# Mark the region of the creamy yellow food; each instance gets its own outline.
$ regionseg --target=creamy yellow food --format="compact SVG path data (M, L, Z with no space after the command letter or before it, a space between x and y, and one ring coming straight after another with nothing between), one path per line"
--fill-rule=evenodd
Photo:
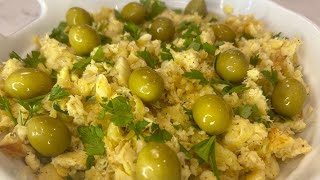
M27 166L41 179L116 179L121 180L142 179L141 170L145 163L152 163L138 156L143 148L153 143L161 143L157 147L171 153L170 158L164 155L176 170L163 170L180 173L174 177L158 177L162 179L217 179L217 174L212 165L199 157L200 149L194 146L210 138L214 144L215 151L210 150L210 160L213 153L220 179L275 179L280 172L279 163L311 152L311 147L307 141L295 135L305 129L306 123L300 107L295 110L277 108L275 113L272 101L276 101L278 96L272 98L275 87L281 82L289 79L302 85L303 93L309 94L308 85L304 82L302 70L297 57L302 42L299 37L286 38L267 29L262 21L258 20L252 15L228 15L224 18L218 18L212 13L183 13L166 8L150 20L146 18L141 23L139 19L134 19L141 32L136 36L126 29L128 22L116 16L112 8L102 8L99 12L91 13L92 21L85 19L84 23L89 24L98 34L111 39L106 43L93 44L93 50L86 54L86 49L74 49L74 42L60 42L53 36L45 35L36 39L37 49L42 60L32 65L25 62L19 57L13 56L2 63L0 67L2 106L7 98L10 111L2 107L0 113L0 131L7 134L0 143L2 150L23 158ZM30 66L52 78L52 84L46 83L50 88L41 94L29 94L15 95L4 87L9 82L8 88L13 87L8 78L13 73ZM38 117L50 117L63 123L54 127L67 126L66 130L60 131L52 136L64 139L63 143L57 141L58 151L52 151L36 145L40 141L31 141L27 138L34 135L34 123ZM225 74L216 70L217 64L223 53L232 50L237 50L244 54L246 68L242 77ZM222 125L218 127L201 122L202 105L196 110L195 104L202 97L211 98L226 107L225 114L215 117ZM153 96L136 93L140 88L134 89L139 82L131 79L133 72L140 74L136 71L146 66L159 82L153 81L157 88L152 87ZM156 38L152 36L152 22L159 17L171 19L175 34L165 40L161 34ZM215 32L213 26L222 24L230 28L235 34L234 41L224 40ZM96 139L84 140L86 135L82 132L91 128L97 130L93 133ZM51 88L61 89L65 94L60 97L53 97L54 92ZM34 106L33 111L23 106L23 101ZM69 24L63 30L67 35L73 26ZM192 27L200 32L188 36L187 31L192 31ZM214 111L210 115L217 113L214 107L205 111ZM116 107L116 102L122 101L121 107ZM79 62L88 62L79 68ZM189 37L193 42L186 46ZM137 129L139 122L142 127ZM34 100L28 101L30 97Z

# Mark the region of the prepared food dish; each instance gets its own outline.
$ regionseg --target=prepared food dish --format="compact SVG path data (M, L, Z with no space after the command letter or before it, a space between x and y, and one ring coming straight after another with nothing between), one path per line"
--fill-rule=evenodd
M252 15L232 15L232 7L225 7L226 18L221 18L208 11L204 0L191 0L183 10L168 8L165 3L158 0L143 0L126 4L120 11L104 6L99 12L91 13L80 7L72 7L66 13L66 19L45 36L33 38L38 48L23 58L15 52L10 53L10 58L0 65L0 132L6 134L0 142L0 149L14 156L22 157L39 179L86 179L90 180L109 179L127 180L162 179L178 180L209 179L275 179L280 171L279 163L308 153L312 149L308 142L295 134L304 131L306 125L303 109L312 112L312 108L303 107L310 90L303 78L302 68L299 64L298 52L302 42L299 37L287 37L266 29L262 21L258 20Z

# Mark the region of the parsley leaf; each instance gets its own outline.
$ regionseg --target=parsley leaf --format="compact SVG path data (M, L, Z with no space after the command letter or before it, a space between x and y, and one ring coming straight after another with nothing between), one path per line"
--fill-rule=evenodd
M192 110L188 109L184 107L183 108L184 110L186 115L188 116L189 120L192 120L193 119L193 115Z
M150 52L145 49L144 51L139 51L138 50L137 55L145 61L149 67L154 68L152 69L156 68L156 67L159 62L159 61L158 57L154 56L152 56Z
M12 60L14 58L18 60L23 61L23 59L14 51L12 51L9 55L9 56Z
M147 142L155 141L156 142L161 142L163 143L167 141L171 140L172 136L167 130L158 128L159 129L157 129L149 136L144 137L144 140Z
M35 68L39 65L37 64L44 62L45 59L42 57L40 57L40 52L38 51L32 51L30 56L28 53L26 59L25 58L23 62L29 67L31 67Z
M138 121L137 123L131 125L130 128L130 129L134 131L138 139L139 139L139 137L143 131L146 127L146 126L150 124L151 123L145 120L140 120L142 121Z
M209 54L214 54L217 48L215 45L212 45L208 43L203 43L202 46L203 50L204 50Z
M248 119L252 122L256 122L264 124L267 128L270 127L270 121L265 120L267 119L262 118L258 108L256 104L252 105L245 104L237 107L234 112L239 115L243 118Z
M216 78L214 78L210 80L210 84L225 84L231 87L232 85L233 84L228 81Z
M275 86L278 82L278 75L276 70L271 69L271 71L267 71L267 70L261 72L268 81L270 81L273 86Z
M103 117L105 112L109 112L111 115L111 120L115 125L120 127L124 127L128 125L132 122L134 118L132 113L131 112L131 107L127 98L123 96L118 96L109 101L105 104L100 104L104 109L100 112L99 116Z
M152 19L163 12L166 8L166 6L164 2L158 0L154 0L152 4L152 1L150 0L140 0L140 3L145 7L147 11L147 15L146 16L147 20L151 20Z
M161 60L163 61L172 60L173 58L172 53L171 55L170 49L169 49L164 46L162 49L161 53L160 54Z
M89 154L87 155L103 155L105 152L104 144L103 140L104 134L102 128L98 126L82 126L77 128L79 135L79 136L85 147L85 151Z
M177 31L181 33L181 37L185 39L186 38L193 38L198 37L201 33L200 28L201 27L196 24L192 22L184 21L181 23L180 23L177 29Z
M99 34L99 36L101 40L101 45L109 44L112 43L112 39L109 37L102 34Z
M216 139L213 135L212 137L201 142L195 145L191 148L201 159L210 164L211 167L213 172L217 179L218 180L220 179L220 175L219 171L217 167L215 156L215 145Z
M28 111L28 115L25 121L24 120L25 124L31 117L41 114L37 112L40 110L41 110L42 106L41 101L43 97L41 96L38 97L40 98L25 100L19 100L18 103Z
M114 14L117 20L123 22L125 21L121 15L121 13L119 11L114 9Z
M105 54L102 47L100 45L95 52L95 53L92 57L91 55L92 60L96 61L97 62L101 62L105 61Z
M86 160L86 165L87 169L92 169L90 168L95 165L94 164L95 159L93 155L89 155Z
M79 70L83 71L86 67L88 65L89 65L92 59L90 58L85 58L81 59L81 60L74 64L72 70L75 70L73 71Z
M41 55L39 51L32 51L31 54L27 54L27 57L24 59L19 56L16 52L13 51L9 54L10 58L14 58L20 61L25 63L26 65L26 66L30 67L35 68L37 67L39 63L43 63L45 60Z
M13 115L12 110L11 112L11 107L9 106L11 106L8 99L5 97L0 97L0 109L6 111L11 119L13 120L14 124L17 124L17 120Z
M68 111L64 111L60 108L59 104L55 103L53 103L53 109L57 111L68 115Z
M74 64L72 70L77 71L83 71L91 62L93 59L96 62L106 62L111 65L114 64L111 62L106 60L105 55L105 54L102 47L100 45L96 50L94 54L92 56L85 58L81 59L81 60Z
M238 86L233 87L231 86L227 86L223 88L222 93L223 95L228 94L230 94L234 92L237 93L241 93L246 90L250 88L246 87L246 85L240 85Z
M61 99L70 95L70 93L63 88L58 85L54 87L53 87L50 92L49 95L50 93L49 101L53 101L59 99Z
M238 106L235 111L235 113L240 115L243 118L247 119L252 115L258 113L258 107L255 105L241 105L243 106Z
M135 40L139 39L141 31L139 27L140 26L138 26L132 22L126 22L124 25L124 31L129 33L130 35L130 40Z
M258 65L260 63L261 59L259 58L259 54L257 54L251 57L250 58L250 64L254 66Z
M200 80L200 84L203 85L205 85L209 83L209 82L200 71L196 70L192 69L194 70L192 70L189 72L184 72L184 74L182 74L182 76L187 78L190 79Z
M180 151L184 153L186 158L187 159L191 159L192 157L191 153L181 144L179 142L180 150Z
M54 28L49 36L51 38L53 38L62 43L66 44L70 43L69 42L68 34L65 32L66 26L67 28L67 23L65 22L60 22L58 26L59 27Z

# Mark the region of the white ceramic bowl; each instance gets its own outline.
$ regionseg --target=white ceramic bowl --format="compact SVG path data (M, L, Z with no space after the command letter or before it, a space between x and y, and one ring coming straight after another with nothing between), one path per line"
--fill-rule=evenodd
M304 42L299 52L299 56L303 65L305 77L307 81L311 86L311 95L307 103L314 107L314 113L307 121L307 127L304 132L298 135L305 138L313 147L313 151L307 155L286 162L281 165L281 173L277 179L304 179L313 180L320 179L320 172L318 168L320 164L320 124L318 120L319 115L320 89L320 32L316 25L311 22L307 19L272 2L267 0L207 0L207 4L209 9L223 16L222 9L224 5L231 5L234 9L236 14L253 14L259 19L263 20L266 24L268 28L276 32L282 32L288 37L296 35L300 36ZM79 0L75 1L69 0L38 0L41 6L41 14L39 18L22 29L8 37L4 37L0 36L0 60L5 61L8 57L8 55L13 49L20 54L25 54L33 48L32 43L32 35L43 35L49 32L61 21L65 19L65 13L69 7L75 6L79 6L91 11L95 11L99 10L101 6L120 8L131 0ZM0 179L6 180L21 179L33 179L31 173L24 167L24 163L20 160L14 159L5 155L0 152ZM164 0L169 7L174 8L183 8L187 4L188 0Z

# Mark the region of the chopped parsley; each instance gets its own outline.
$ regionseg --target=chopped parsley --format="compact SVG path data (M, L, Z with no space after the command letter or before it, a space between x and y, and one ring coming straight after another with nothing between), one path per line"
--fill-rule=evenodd
M15 124L17 124L17 120L13 115L12 111L11 110L11 106L8 99L5 97L0 97L0 109L7 112L9 116L12 120L14 123Z
M101 45L110 44L112 41L113 40L109 37L102 34L99 34L101 41Z
M14 51L12 51L9 55L9 56L12 60L14 58L18 60L23 61L23 59Z
M104 135L102 128L98 126L81 126L77 128L79 135L79 136L83 144L84 144L85 150L86 151L88 155L101 155L105 154L105 150L104 146L105 146L103 139Z
M186 158L187 160L188 158L188 160L192 158L192 154L181 144L179 142L180 151L183 152Z
M158 57L156 56L151 55L151 53L145 49L144 51L138 51L137 53L138 57L142 58L147 64L150 67L154 69L158 65L159 61Z
M219 41L215 42L214 44L204 43L201 42L200 35L201 33L200 26L196 24L193 22L184 21L178 26L177 30L179 34L180 32L180 37L184 39L184 49L188 49L191 48L197 51L203 50L210 54L214 55L215 51L216 51L217 47L223 44L223 42Z
M49 101L54 101L60 99L61 99L70 95L70 93L63 88L58 85L54 87L53 87L50 92L49 95Z
M122 18L120 11L119 13L119 11L114 9L114 14L117 20L123 22L124 22L123 16Z
M95 165L94 164L95 159L93 155L89 155L86 160L86 165L87 169L92 169L90 168Z
M242 105L237 107L235 111L235 113L239 115L243 118L247 119L251 116L257 116L257 114L259 111L257 106L255 105L251 105L245 104L247 105Z
M152 141L164 143L165 142L171 140L172 136L167 130L163 129L162 129L157 125L159 127L155 128L155 129L150 136L145 136L144 139L146 142L150 142Z
M65 22L60 22L58 26L59 27L54 28L49 36L51 38L53 38L62 43L67 44L69 43L69 40L68 35L65 31L65 30L67 27L67 23Z
M129 40L135 40L139 39L141 31L139 27L140 26L138 26L132 22L127 22L125 23L124 24L124 31L129 33L130 35Z
M260 63L261 59L259 58L259 54L257 54L251 57L250 58L250 64L254 66L258 65Z
M270 127L270 122L261 117L261 113L260 113L258 108L257 105L253 104L255 105L244 104L246 105L241 105L236 108L235 108L234 112L243 118L248 119L252 122L254 122L263 123L266 127Z
M276 70L272 69L270 70L272 71L268 71L266 70L261 72L266 79L274 86L278 83L278 75Z
M102 47L100 46L99 46L93 55L89 57L81 59L81 60L74 64L72 70L77 71L84 71L87 65L88 66L91 62L93 59L96 62L105 62L111 65L113 65L113 62L110 61L105 58L105 54Z
M217 179L218 180L220 179L220 173L217 167L215 155L215 144L216 140L215 136L212 136L212 137L201 142L191 147L194 153L207 163L209 163L214 174Z
M27 100L19 100L18 103L28 111L28 115L26 119L25 119L23 124L25 124L28 120L34 116L41 114L39 112L42 108L41 100L42 100L44 96L39 96L38 98L34 98ZM21 123L22 121L22 116L20 119Z
M202 85L205 85L209 83L209 82L200 71L196 70L192 69L194 70L189 71L191 72L186 72L183 74L182 75L182 76L187 78L190 79L198 80L201 82L198 82Z
M27 67L37 68L37 67L39 63L43 63L45 60L41 55L39 51L32 51L31 54L27 54L27 57L24 59L19 56L16 52L13 51L9 54L10 58L14 58L26 64Z
M104 104L100 104L103 108L103 109L99 114L99 118L102 119L104 118L105 113L107 113L107 112L111 114L111 121L117 126L121 127L125 127L131 123L133 121L134 117L132 113L131 112L131 106L130 106L128 98L127 98L123 96L118 96L108 101Z
M246 90L250 88L246 87L246 85L239 85L237 86L233 86L235 87L229 86L227 86L223 88L222 93L223 95L228 94L230 94L234 92L237 93L241 93Z
M188 109L184 107L183 108L184 110L186 115L187 115L189 120L192 120L193 119L193 115L192 110Z
M56 110L57 111L68 115L68 111L64 111L60 108L59 104L55 103L52 104L54 105L52 105L54 110Z
M131 124L129 128L134 131L138 139L139 139L141 134L146 127L147 126L151 123L145 120L142 120L135 123L136 124Z
M147 20L151 20L152 19L163 12L166 8L166 6L164 2L157 0L140 0L140 3L143 4L143 5L147 11L147 15L146 16Z
M84 58L82 59L73 65L73 66L72 70L76 71L77 70L82 71L87 67L85 66L89 65L92 59L90 58Z
M160 57L162 61L165 61L172 60L173 58L172 53L171 55L170 49L169 49L164 46L163 48L162 46L162 52L161 50Z
M24 63L29 67L37 68L35 67L37 67L39 63L43 63L45 60L44 58L40 56L40 52L38 51L32 51L30 56L28 53L26 59L24 59Z
M208 43L203 43L202 46L203 50L204 50L209 54L214 54L217 48L215 45L212 45Z

